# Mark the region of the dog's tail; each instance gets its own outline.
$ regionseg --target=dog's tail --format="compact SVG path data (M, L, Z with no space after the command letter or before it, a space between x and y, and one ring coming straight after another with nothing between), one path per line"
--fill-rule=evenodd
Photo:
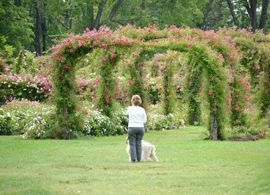
M156 154L156 148L157 147L153 146L153 151L152 149L151 156L152 160L158 162L159 161Z

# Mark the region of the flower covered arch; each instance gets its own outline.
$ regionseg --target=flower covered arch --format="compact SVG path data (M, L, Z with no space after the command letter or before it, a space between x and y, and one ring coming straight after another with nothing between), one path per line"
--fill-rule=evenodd
M180 29L173 26L162 30L160 30L150 25L148 28L138 28L131 26L127 26L115 31L106 28L102 28L98 31L92 31L86 30L83 34L79 35L71 34L59 44L53 48L52 56L55 62L53 74L55 100L56 108L56 137L65 138L71 138L76 131L80 129L81 120L77 112L77 105L75 91L75 66L83 56L90 52L95 48L103 48L105 51L103 58L102 70L104 70L104 76L111 74L111 68L116 66L118 61L121 57L125 50L141 48L141 54L136 57L134 63L143 62L142 54L155 50L159 51L164 50L173 50L185 53L189 60L190 67L189 77L190 81L188 87L191 92L189 100L189 115L192 120L196 120L199 116L199 104L195 99L201 84L202 72L205 72L207 79L207 94L210 107L209 118L210 135L212 139L224 139L223 131L224 127L224 112L225 90L228 75L228 65L232 71L235 71L239 62L238 54L232 41L227 37L223 38L213 31L207 32L189 29ZM110 115L110 112L112 88L109 87L105 89L100 101L105 104L105 114ZM112 80L108 79L104 79L104 85L108 85L112 84Z

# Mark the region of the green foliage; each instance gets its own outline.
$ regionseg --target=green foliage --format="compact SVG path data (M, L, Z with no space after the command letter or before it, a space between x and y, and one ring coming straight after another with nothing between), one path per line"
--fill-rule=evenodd
M162 28L168 25L174 24L179 26L182 25L186 25L194 27L198 23L202 20L203 14L201 5L203 4L202 1L192 0L194 1L182 1L178 0L174 1L154 0L142 2L138 0L134 1L129 0L129 1L124 2L119 11L115 19L116 23L117 21L121 22L122 20L124 25L130 23L134 24L138 26L147 26L149 23L156 24ZM126 20L121 19L125 16Z
M118 54L116 54L114 50L109 50L104 53L103 61L101 65L99 73L100 75L100 82L98 92L98 99L97 106L101 111L104 114L110 118L113 111L113 97L115 89L115 80L113 72L114 68L115 67L117 63L119 58Z
M142 50L138 52L140 53L136 53L137 57L133 63L129 65L130 79L129 83L130 81L129 93L130 97L133 95L137 94L138 95L141 97L143 106L146 107L147 102L146 99L146 92L144 84L143 66L145 51Z
M231 84L232 91L231 94L232 98L231 103L231 120L230 118L231 125L232 127L237 126L245 126L247 122L247 117L245 113L244 112L246 104L246 103L243 97L246 93L246 89L244 87L242 79L237 75L235 75L234 78L233 82Z
M10 101L14 99L26 99L34 101L43 101L47 99L50 93L51 89L50 83L49 82L47 78L41 77L24 77L17 75L0 75L0 88L1 92L0 97L0 105L4 104L6 101Z
M158 130L156 131L164 130L168 130L177 129L185 126L185 124L184 120L178 117L171 113L167 115L156 114L152 113L153 114L148 115L149 117L147 125L147 129L152 130Z
M40 67L38 62L39 58L43 58L42 57L36 58L35 57L33 53L29 51L22 49L19 53L18 57L15 59L12 67L13 73L17 74L24 73L28 74L30 73L32 75L36 75L39 70L41 67ZM41 68L47 68L48 69L50 67L46 67L46 66ZM43 57L46 58L46 56ZM46 74L45 74L46 76L48 75ZM48 63L49 65L49 62Z
M269 57L270 53L268 50L268 53L264 52L261 59L261 63L263 63L263 71L261 74L260 83L259 88L260 90L258 94L260 110L261 110L260 117L265 117L265 118L269 117L270 111L270 62ZM269 119L269 123L270 125L270 121Z
M4 59L0 57L0 74L2 74L6 73L7 69L7 65Z
M11 122L13 122L10 114L5 114L4 109L3 111L0 107L0 135L11 135L14 127L14 124Z
M4 59L6 63L10 63L14 61L13 55L15 50L15 48L9 44L7 42L7 37L3 36L0 33L0 57Z
M173 113L174 109L175 95L173 83L174 69L174 65L171 63L173 62L168 62L168 63L165 67L163 71L163 91L164 89L163 98L163 104L164 114L167 115L171 113Z
M51 130L50 124L52 124L53 118L50 118L51 122L52 123L48 123L49 116L54 112L53 108L49 106L41 104L37 102L31 102L27 100L22 101L13 101L1 107L0 112L0 135L17 135L24 134L23 137L26 138L48 138L49 136L48 134Z
M227 137L227 139L232 140L246 141L253 140L253 141L256 140L266 137L267 133L264 129L261 129L253 126L249 127L243 126L237 126L239 127L234 127L231 131Z
M14 5L14 1L10 0L0 1L0 38L0 40L3 36L7 38L7 44L13 46L8 48L5 49L9 51L10 54L12 47L16 49L15 54L18 54L23 45L25 47L29 47L33 40L33 35L32 26L27 8L21 6L19 7Z
M232 26L232 22L229 8L227 2L223 0L210 0L212 1L208 1L203 10L204 14L204 16L203 21L199 24L205 29L218 29L219 27L226 26Z
M83 134L87 135L98 136L99 136L121 135L127 132L128 119L126 114L124 110L123 111L119 111L117 112L111 113L111 118L103 114L99 111L90 111L90 112L86 118L85 116L84 123Z
M162 94L161 91L161 87L157 87L157 84L149 84L148 87L147 91L148 95L148 100L149 98L150 103L155 105L155 104L159 103L159 102L161 99Z
M190 51L189 56L189 61L188 63L190 64L191 68L189 72L188 81L187 79L188 99L189 103L188 104L188 123L192 125L199 125L201 122L201 112L199 98L199 92L201 85L201 78L202 74L203 66L199 65L201 64L201 58L200 53L201 55L201 50L197 50L195 49Z
M270 103L269 102L270 97L269 86L269 58L270 54L269 49L269 36L264 34L261 32L252 33L248 31L242 30L237 31L230 29L224 29L223 33L232 37L233 37L236 43L239 48L244 54L241 63L244 68L248 70L251 78L251 84L255 87L257 86L259 89L256 95L257 97L257 101L259 105L261 113L260 112L260 117L264 117L267 118Z
M208 48L198 44L192 48L192 49L189 53L189 57L191 65L192 65L190 69L191 75L188 80L190 85L189 90L193 92L189 97L189 120L193 118L200 118L200 104L196 101L196 96L198 97L199 88L201 87L201 74L204 69L207 79L207 93L209 104L210 109L209 122L210 135L212 139L217 139L221 140L224 139L224 115L223 110L224 96L224 71L222 67L222 63L218 59L216 53L212 52Z
M24 51L23 50L21 51L20 52L18 56L17 60L14 65L13 70L14 74L19 74L21 71L23 65Z

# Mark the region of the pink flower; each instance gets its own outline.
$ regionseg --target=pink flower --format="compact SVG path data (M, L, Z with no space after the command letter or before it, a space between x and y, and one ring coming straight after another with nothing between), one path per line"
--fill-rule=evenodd
M156 89L159 90L162 88L162 85L158 83L156 85Z
M69 66L65 65L61 67L63 68L61 69L68 70L69 70Z
M238 83L240 83L244 82L243 81L242 77L241 79L240 77L238 81L240 82Z
M97 86L100 82L100 81L99 77L96 77L95 81L94 81Z
M224 58L222 54L219 54L218 58L223 62L224 62Z
M104 56L103 59L104 62L108 62L108 56Z
M251 87L251 86L249 82L247 81L245 81L245 85L250 91Z
M137 41L141 41L142 39L139 35L136 39Z
M231 75L230 76L229 74L227 79L229 83L232 83L233 81L233 79Z
M114 59L115 59L116 55L115 52L110 52L111 58Z
M131 86L135 83L133 81L129 80L128 83L129 86Z
M78 41L78 45L80 48L83 44L81 40Z
M125 45L125 41L123 39L119 38L118 40L120 45L124 46Z
M153 26L154 25L150 24L148 26L148 32L152 32L153 28Z
M103 43L102 42L100 46L103 48L107 48L108 46L108 44Z

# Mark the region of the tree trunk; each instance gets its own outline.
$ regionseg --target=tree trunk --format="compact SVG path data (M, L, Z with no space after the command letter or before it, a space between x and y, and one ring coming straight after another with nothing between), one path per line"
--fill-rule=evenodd
M231 0L227 0L228 5L230 10L230 12L232 16L234 25L237 26L238 26L238 21L236 15L235 16L234 6Z
M252 31L255 32L257 27L257 0L249 0L249 2L247 2L246 1L245 6L250 17L251 23Z
M98 7L98 14L97 12L96 18L94 24L94 29L98 29L100 27L100 23L101 17L103 13L104 8L106 4L107 0L101 0Z
M40 7L42 7L41 16L41 25L42 33L41 31L42 35L42 50L45 51L46 49L47 40L46 42L47 35L46 22L45 12L45 8L46 4L44 3L47 1L44 1L42 6Z
M260 20L259 29L264 29L265 27L266 22L267 18L267 11L269 3L269 0L263 0L262 3L262 10Z
M41 40L41 30L42 32L41 25L41 18L38 2L36 1L34 2L35 18L35 25L34 34L35 36L34 41L34 45L36 53L37 56L42 54L41 45L40 38Z
M92 1L91 0L87 6L87 9L89 17L89 20L88 27L90 30L94 29L94 21L95 23L94 16L94 6Z
M123 1L124 0L116 0L116 1L111 10L109 16L109 20L112 21L117 11L121 5Z

